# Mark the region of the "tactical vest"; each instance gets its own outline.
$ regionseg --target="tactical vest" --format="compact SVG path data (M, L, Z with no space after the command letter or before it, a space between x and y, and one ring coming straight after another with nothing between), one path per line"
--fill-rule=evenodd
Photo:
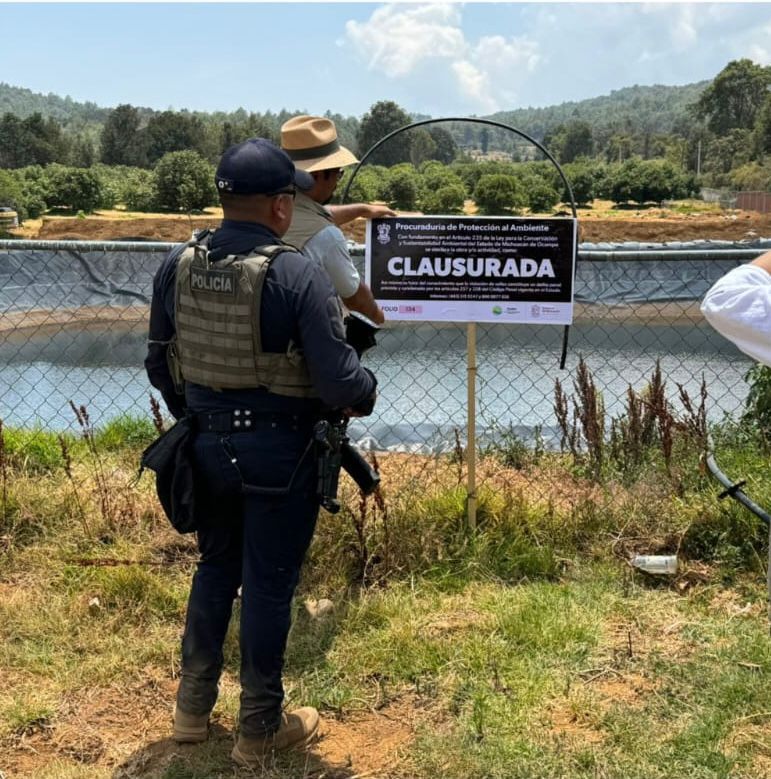
M207 248L191 241L180 256L177 267L175 297L176 337L175 351L183 379L215 389L237 389L262 388L279 395L299 397L316 397L302 352L291 341L287 353L267 353L262 350L260 319L264 281L271 262L280 253L293 250L285 246L261 246L248 256L231 256L209 263Z
M315 235L323 229L334 224L332 217L321 204L316 202L302 192L298 192L296 196L293 216L289 231L283 237L284 241L300 250L304 248L305 244Z

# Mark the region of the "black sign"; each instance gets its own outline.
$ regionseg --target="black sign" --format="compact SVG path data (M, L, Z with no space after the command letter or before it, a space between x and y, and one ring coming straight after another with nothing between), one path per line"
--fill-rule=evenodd
M367 238L367 280L388 318L451 321L492 321L568 323L572 320L573 281L576 241L576 223L574 219L557 218L397 217L371 220Z

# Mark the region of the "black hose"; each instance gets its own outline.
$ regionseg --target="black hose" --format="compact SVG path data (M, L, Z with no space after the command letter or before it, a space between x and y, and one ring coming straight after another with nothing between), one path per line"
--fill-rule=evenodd
M713 476L725 489L718 497L722 499L726 497L730 497L738 502L764 522L771 527L771 516L745 494L741 489L746 483L746 481L733 482L718 466L713 453L708 453L703 458L709 471Z
M741 489L747 481L732 482L718 466L712 453L708 452L703 458L709 471L725 489L718 497L722 499L729 496L738 502L760 519L765 522L769 529L769 546L766 575L767 579L767 608L770 632L771 630L771 516L746 495Z

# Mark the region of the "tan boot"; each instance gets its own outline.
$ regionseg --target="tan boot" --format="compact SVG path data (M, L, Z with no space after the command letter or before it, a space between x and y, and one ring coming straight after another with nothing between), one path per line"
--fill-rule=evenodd
M295 710L289 714L283 713L280 726L275 733L265 737L250 737L239 735L237 742L231 753L232 759L241 766L253 766L261 763L265 756L273 750L278 751L292 749L300 749L311 743L317 734L320 719L317 710L311 707L304 707Z
M173 738L176 742L183 743L196 743L205 741L208 736L208 727L209 715L195 715L186 713L180 710L175 706L173 718L174 725L173 730Z

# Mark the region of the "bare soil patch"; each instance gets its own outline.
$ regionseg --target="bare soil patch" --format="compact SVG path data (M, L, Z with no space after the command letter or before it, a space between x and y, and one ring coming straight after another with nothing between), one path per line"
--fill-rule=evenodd
M138 323L144 328L149 316L147 306L116 307L104 306L85 306L77 308L43 309L33 309L15 312L5 312L0 315L0 333L7 333L4 342L17 341L24 344L29 338L30 332L34 332L36 336L52 335L70 326L79 330L103 328L107 323L124 322L129 329Z
M771 215L748 211L735 211L723 213L691 214L677 214L665 209L614 212L601 211L596 214L589 211L579 213L579 240L585 242L622 242L635 241L660 243L678 241L705 240L750 240L756 238L771 237Z
M581 209L579 213L580 240L587 242L621 242L630 241L663 242L711 239L716 240L747 240L759 237L771 237L771 215L748 211L736 211L681 214L671 210L658 208L633 210L608 208L606 204L598 204L594 209ZM135 238L158 241L187 241L194 230L218 225L222 210L211 208L203 215L193 217L163 214L140 215L121 211L102 211L86 218L47 216L35 223L29 222L14 234L27 239L108 241ZM352 240L362 244L365 238L366 220L359 219L344 226L343 231Z
M42 240L71 240L104 241L132 239L142 239L163 242L173 242L190 240L194 230L218 226L221 217L218 213L209 215L192 217L170 215L124 218L96 215L82 219L67 217L47 217L43 219L37 235L32 237Z
M413 699L401 699L378 711L374 710L353 714L340 720L325 718L321 738L314 750L315 756L331 767L338 770L340 776L376 775L382 777L398 774L398 768L402 764L405 751L413 739L417 720L421 715L421 710Z
M550 731L553 736L570 741L586 744L597 745L603 743L605 739L605 735L591 724L587 718L583 717L566 705L564 706L555 706L550 713Z
M208 742L200 747L176 744L171 738L171 719L176 681L161 677L157 671L146 671L146 678L126 685L82 690L62 701L54 718L36 723L0 742L0 776L33 777L54 765L89 765L119 779L148 779L162 775L173 761L195 765L206 751L208 759L223 765L223 775L255 776L250 769L239 770L228 761L235 730L232 718L215 710ZM323 714L320 738L309 751L303 776L323 776L327 779L344 779L375 774L380 777L396 776L407 746L412 741L417 718L421 715L420 701L401 697L379 710L372 709L337 717ZM273 775L269 765L263 775Z
M595 688L603 700L608 706L618 703L624 704L629 707L639 707L643 705L645 696L657 688L650 680L638 673L625 673L611 676L597 683Z
M605 713L618 704L631 708L643 708L647 697L655 692L656 686L645 677L638 673L620 673L606 668L585 680L578 688L590 697L584 699L582 703L573 703L569 700L554 702L549 713L551 733L558 737L589 744L599 744L605 741L607 735L596 726L597 716Z

